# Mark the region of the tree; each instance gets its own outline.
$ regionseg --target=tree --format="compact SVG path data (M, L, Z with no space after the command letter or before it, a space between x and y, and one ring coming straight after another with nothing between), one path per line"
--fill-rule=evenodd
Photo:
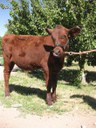
M7 26L8 30L10 33L19 34L31 34L29 33L30 27L29 23L30 21L30 16L29 3L25 0L19 0L19 2L16 2L15 0L11 0L13 1L10 1L11 6L10 11L10 15L12 19L10 19L8 25Z
M34 22L32 22L34 29L35 27L35 33L36 31L38 32L34 34L46 35L45 28L49 27L50 28L54 27L55 25L60 23L60 17L61 19L60 14L60 10L54 1L50 0L41 0L43 1L39 0L35 1L36 0L31 0L32 10L32 16L31 20Z
M7 26L8 30L10 33L19 34L27 34L38 35L36 34L45 35L46 33L45 28L49 27L50 28L54 27L57 24L61 24L69 28L73 27L77 25L81 26L82 30L80 35L75 39L70 40L70 51L77 51L77 52L86 50L95 49L96 47L96 0L23 0L15 1L17 0L13 0L9 2L11 4L10 13L11 18ZM92 53L88 55L84 55L69 57L68 60L68 64L72 64L72 62L73 60L78 62L80 69L83 75L84 73L84 67L85 63L89 64L90 65L96 65L96 57L96 53Z
M10 22L8 24L7 26L8 30L10 33L19 34L28 34L37 35L35 34L45 35L46 33L45 28L49 27L51 28L55 26L56 24L60 24L60 22L59 21L63 18L60 15L60 10L54 1L50 0L49 1L47 0L35 0L37 1L33 0L28 1L24 0L21 0L18 2L14 0L13 0L9 3L11 4L10 15L12 19L8 21Z
M96 47L96 34L95 36L96 30L96 1L94 0L68 0L67 4L68 8L68 11L72 17L70 18L75 20L71 22L74 24L75 22L75 24L78 23L81 27L82 25L82 31L79 37L77 37L77 40L74 40L73 43L71 42L70 45L70 50L72 51L76 50L77 51L81 51L95 49ZM82 76L84 76L85 76L84 73L84 67L85 63L92 65L96 65L96 53L92 53L88 55L86 54L87 55L82 55L77 57L77 56L70 59L70 56L68 62L70 62L70 63L74 60L78 62ZM73 44L75 42L77 42L76 45ZM83 80L85 79L82 77L82 81Z
M1 41L2 41L2 37L0 37L0 57L2 53L2 49L1 51L2 48Z

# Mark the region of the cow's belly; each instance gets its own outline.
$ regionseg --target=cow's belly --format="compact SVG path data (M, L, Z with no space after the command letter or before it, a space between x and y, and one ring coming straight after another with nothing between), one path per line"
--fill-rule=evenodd
M26 54L27 55L19 54L13 54L11 60L19 67L26 70L33 70L34 68L38 68L42 67L42 60L44 60L44 56L40 56L40 54L30 55L30 56Z

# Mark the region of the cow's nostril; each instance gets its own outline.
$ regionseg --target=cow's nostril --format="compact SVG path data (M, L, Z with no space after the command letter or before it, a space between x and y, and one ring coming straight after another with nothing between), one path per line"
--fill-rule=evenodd
M56 54L60 54L60 50L56 50L55 52Z
M60 50L55 50L53 53L54 56L59 57L60 55Z

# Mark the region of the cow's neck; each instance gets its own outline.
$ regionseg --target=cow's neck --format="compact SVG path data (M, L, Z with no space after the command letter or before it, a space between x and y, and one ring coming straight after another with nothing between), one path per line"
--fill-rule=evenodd
M49 35L45 37L45 40L46 44L47 44L53 47L55 46L55 44L51 36Z

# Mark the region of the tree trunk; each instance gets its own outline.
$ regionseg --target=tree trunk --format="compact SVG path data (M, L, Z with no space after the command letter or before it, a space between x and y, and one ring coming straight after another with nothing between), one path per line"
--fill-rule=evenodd
M85 62L86 55L81 55L80 58L79 63L80 71L81 83L83 85L87 85L86 76L85 71L84 73L85 69L84 67L85 67L86 60Z
M86 76L85 71L84 73L84 68L82 69L80 69L81 79L81 84L83 85L87 85Z

